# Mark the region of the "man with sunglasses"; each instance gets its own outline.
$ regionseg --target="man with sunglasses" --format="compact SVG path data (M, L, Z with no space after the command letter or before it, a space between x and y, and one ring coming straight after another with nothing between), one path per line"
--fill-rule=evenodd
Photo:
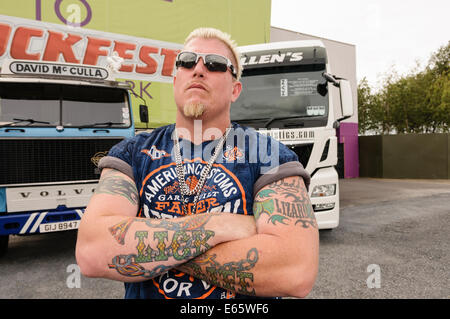
M151 133L142 133L113 147L99 165L102 170L100 181L83 217L79 228L76 252L77 261L83 274L92 277L104 277L125 282L125 298L242 298L259 296L270 297L282 296L305 297L312 288L318 271L318 228L307 192L309 176L298 161L297 156L285 146L270 138L230 121L230 106L239 96L243 86L239 81L242 70L235 44L228 35L216 29L200 28L190 34L176 60L177 71L173 81L175 102L177 106L176 123L156 129Z

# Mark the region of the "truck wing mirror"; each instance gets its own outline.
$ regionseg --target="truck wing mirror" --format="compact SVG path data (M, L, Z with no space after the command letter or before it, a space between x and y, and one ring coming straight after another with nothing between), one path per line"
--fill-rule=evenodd
M148 123L149 121L148 113L148 109L147 105L140 104L139 109L140 121L143 123Z
M350 83L348 80L341 79L339 82L340 94L342 113L343 119L351 117L353 114L353 101L351 88Z

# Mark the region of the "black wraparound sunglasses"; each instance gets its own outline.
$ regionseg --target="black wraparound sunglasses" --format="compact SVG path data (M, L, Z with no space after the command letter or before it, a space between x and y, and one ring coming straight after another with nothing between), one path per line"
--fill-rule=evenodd
M178 54L176 60L176 68L181 67L189 69L193 68L198 62L200 57L203 58L203 62L208 71L215 72L226 72L229 67L233 77L237 78L236 72L234 66L228 58L221 55L215 54L205 54L185 51Z

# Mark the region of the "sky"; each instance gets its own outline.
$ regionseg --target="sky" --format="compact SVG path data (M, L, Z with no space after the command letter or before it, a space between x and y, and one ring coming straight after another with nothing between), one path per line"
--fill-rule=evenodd
M422 67L426 65L432 53L445 44L450 40L450 1L445 0L310 0L272 0L271 15L271 26L352 44L356 46L357 66L357 76L358 82L365 76L371 86L378 87L384 75L390 73L392 67L401 75L409 72L417 66Z

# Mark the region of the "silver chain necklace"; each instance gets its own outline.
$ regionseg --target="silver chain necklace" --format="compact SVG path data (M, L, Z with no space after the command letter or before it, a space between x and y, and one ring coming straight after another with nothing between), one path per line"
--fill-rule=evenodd
M210 158L207 165L201 170L200 178L194 188L192 190L187 184L185 178L185 172L181 156L181 152L179 143L178 138L178 134L175 127L175 137L174 144L175 148L174 152L176 165L175 169L179 183L179 188L181 196L182 203L182 207L183 215L188 214L187 204L185 202L185 196L190 196L195 195L194 199L193 206L192 214L195 214L197 202L203 188L205 182L209 174L213 164L216 160L218 156L222 149L223 145L226 140L231 128L227 128L226 131L219 141L215 148L214 153Z

